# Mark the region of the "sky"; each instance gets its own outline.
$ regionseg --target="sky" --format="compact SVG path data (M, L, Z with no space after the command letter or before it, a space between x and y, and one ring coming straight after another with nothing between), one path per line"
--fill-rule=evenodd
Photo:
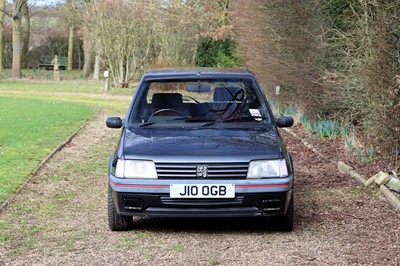
M47 6L56 4L62 2L64 2L64 0L28 0L29 4L37 6Z
M64 0L28 0L28 4L30 5L39 6L47 6L52 5L66 1ZM8 0L6 1L10 4L14 1L12 0Z

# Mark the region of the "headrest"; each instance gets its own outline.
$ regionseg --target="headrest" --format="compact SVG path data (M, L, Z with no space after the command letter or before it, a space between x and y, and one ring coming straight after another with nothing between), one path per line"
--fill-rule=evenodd
M183 104L183 102L182 95L178 93L155 93L152 97L152 108L157 108L161 109L178 107Z
M242 88L238 87L216 87L214 91L213 98L214 101L239 101L243 100L244 96L244 91Z

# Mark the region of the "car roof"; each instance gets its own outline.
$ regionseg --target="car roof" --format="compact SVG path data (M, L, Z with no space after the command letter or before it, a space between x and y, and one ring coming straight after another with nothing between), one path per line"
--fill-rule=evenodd
M201 78L226 77L249 78L254 78L254 76L248 69L242 68L216 68L196 67L191 68L166 68L150 69L144 73L144 79L148 80L159 79L192 78Z

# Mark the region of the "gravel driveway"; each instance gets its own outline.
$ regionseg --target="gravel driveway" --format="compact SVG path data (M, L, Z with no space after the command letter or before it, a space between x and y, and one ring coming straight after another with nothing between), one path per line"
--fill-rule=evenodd
M141 219L136 222L136 230L125 232L112 232L108 230L106 213L107 187L107 161L119 133L104 126L105 115L101 114L92 121L62 150L53 157L0 215L0 265L400 265L400 215L385 200L382 196L360 186L356 181L339 174L336 168L336 161L326 161L312 152L290 135L282 131L283 136L294 158L296 174L295 230L290 233L273 232L264 219Z

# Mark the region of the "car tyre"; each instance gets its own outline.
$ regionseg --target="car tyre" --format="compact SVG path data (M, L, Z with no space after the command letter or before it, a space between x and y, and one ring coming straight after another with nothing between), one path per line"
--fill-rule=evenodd
M133 227L133 218L130 216L123 216L119 215L113 201L112 202L111 190L112 189L108 188L108 221L109 227L111 231L124 231L131 230Z
M287 211L285 215L277 216L278 217L273 217L274 227L276 230L285 232L289 232L293 231L293 227L294 205L294 195L292 194Z

